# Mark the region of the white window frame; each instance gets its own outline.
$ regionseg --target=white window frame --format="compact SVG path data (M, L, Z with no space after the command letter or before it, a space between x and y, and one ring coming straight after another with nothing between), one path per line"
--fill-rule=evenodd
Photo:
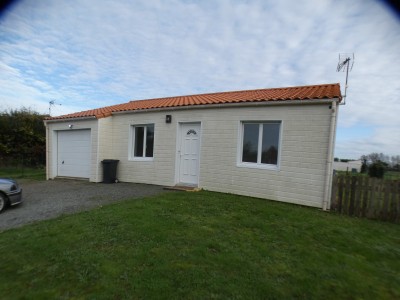
M145 124L131 124L130 127L130 134L129 151L129 155L128 159L132 161L152 161L154 160L155 136L155 124L153 123L147 123ZM144 127L144 132L143 153L144 156L137 157L139 156L135 156L134 149L135 151L135 142L136 138L135 133L135 128L137 127ZM147 134L147 127L152 125L154 127L153 148L153 156L151 157L147 157L145 156L146 150L147 138L146 140Z
M281 152L282 130L283 124L282 120L250 120L246 121L239 121L239 130L237 162L237 167L254 168L259 169L263 169L279 171L280 169ZM279 124L279 132L278 151L277 164L269 164L261 163L262 142L263 128L262 124L269 124L267 123L274 124ZM259 126L258 146L257 153L257 163L249 162L242 162L243 152L244 125L245 124L258 124Z

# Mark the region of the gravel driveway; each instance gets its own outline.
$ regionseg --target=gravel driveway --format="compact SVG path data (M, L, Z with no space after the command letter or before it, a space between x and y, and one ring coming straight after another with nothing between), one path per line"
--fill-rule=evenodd
M21 226L35 221L54 218L63 214L70 214L89 209L128 198L136 198L154 195L164 192L163 187L152 185L128 183L109 184L97 183L91 183L86 181L68 180L56 179L58 180L43 181L17 180L23 189L23 203L14 207L10 207L0 214L0 231Z

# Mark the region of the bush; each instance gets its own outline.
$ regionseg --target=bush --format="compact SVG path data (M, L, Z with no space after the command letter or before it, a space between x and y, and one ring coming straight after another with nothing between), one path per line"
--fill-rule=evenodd
M386 165L381 161L377 161L370 165L368 169L368 173L370 177L381 178L383 178L386 170Z
M45 128L43 121L46 116L33 111L27 108L22 108L20 109L0 112L0 166L12 166L16 165L25 166L40 166L45 165L46 138L45 133Z

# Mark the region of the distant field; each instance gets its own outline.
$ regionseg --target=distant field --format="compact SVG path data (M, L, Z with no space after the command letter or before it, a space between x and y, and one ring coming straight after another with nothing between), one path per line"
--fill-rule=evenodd
M385 177L383 178L388 179L400 179L400 172L396 171L389 171L385 173Z
M45 167L39 168L17 167L0 167L0 177L4 178L23 179L45 180L46 176Z
M384 179L389 179L393 180L400 179L400 172L396 171L386 171L384 175ZM346 174L354 176L368 176L368 174L355 173L343 171L337 171L336 173L339 175L346 175Z

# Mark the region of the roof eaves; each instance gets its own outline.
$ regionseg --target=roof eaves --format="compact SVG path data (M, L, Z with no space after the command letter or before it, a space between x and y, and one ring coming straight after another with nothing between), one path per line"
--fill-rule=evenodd
M316 99L311 99L297 100L299 99L292 100L288 99L284 100L264 101L247 101L227 103L204 104L198 105L192 105L168 107L160 107L148 109L139 109L120 111L116 111L112 113L112 115L134 113L150 112L159 111L171 111L178 110L201 109L213 108L242 107L250 106L287 105L298 105L303 104L307 105L331 103L333 101L338 101L340 100L336 97L332 98Z
M98 119L94 116L82 116L80 117L66 117L60 118L56 117L48 118L44 119L44 122L47 123L57 122L68 121L74 121L85 120L89 120Z

